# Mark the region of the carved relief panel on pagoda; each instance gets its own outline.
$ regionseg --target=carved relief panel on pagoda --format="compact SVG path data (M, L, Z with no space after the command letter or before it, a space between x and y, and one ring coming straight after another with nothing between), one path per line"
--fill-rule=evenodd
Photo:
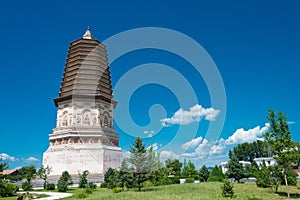
M113 108L111 104L104 102L98 101L95 106L95 103L77 102L73 102L61 104L58 106L57 117L57 121L56 128L64 128L76 126L99 126L104 127L113 128Z

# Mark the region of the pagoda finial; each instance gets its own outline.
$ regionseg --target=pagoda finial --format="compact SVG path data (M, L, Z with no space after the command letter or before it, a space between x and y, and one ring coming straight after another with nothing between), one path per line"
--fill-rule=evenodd
M90 30L90 29L89 25L84 35L83 36L84 39L94 39L92 34Z

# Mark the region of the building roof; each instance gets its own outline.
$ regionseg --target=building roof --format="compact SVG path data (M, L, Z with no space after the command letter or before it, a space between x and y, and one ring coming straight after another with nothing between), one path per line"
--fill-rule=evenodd
M54 99L56 107L59 102L73 98L74 96L92 98L100 98L110 103L112 100L112 89L110 71L108 64L108 58L105 45L101 43L97 40L93 38L91 31L88 29L83 36L84 37L70 43L69 49L62 80L58 99Z
M263 157L259 158L254 158L254 161L267 161L276 160L272 157Z
M13 170L5 170L2 172L0 172L0 174L5 175L9 175L17 171L19 171L15 169Z

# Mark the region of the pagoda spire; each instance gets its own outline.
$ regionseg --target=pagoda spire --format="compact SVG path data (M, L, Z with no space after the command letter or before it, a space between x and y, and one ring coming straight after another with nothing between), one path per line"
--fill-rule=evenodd
M83 34L83 39L94 39L94 38L90 30L90 27L88 27L84 35Z

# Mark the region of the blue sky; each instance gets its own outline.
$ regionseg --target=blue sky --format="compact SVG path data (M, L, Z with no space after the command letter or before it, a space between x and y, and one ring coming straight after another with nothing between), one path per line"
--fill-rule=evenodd
M287 114L293 139L299 142L300 120L299 111L300 93L299 75L300 59L300 24L300 2L296 1L173 1L131 1L127 2L117 1L104 2L96 1L25 1L9 1L1 2L0 11L0 39L1 75L0 84L2 109L1 126L0 155L7 160L12 168L33 163L40 166L42 154L49 146L48 135L55 126L56 110L52 99L58 96L61 79L70 42L81 37L89 25L94 35L99 41L104 41L121 32L143 27L159 27L179 32L192 39L203 47L214 62L222 78L226 94L226 113L220 107L213 107L205 77L202 77L188 60L179 56L175 53L159 49L144 49L133 51L120 57L111 63L111 71L113 87L127 74L136 67L151 63L159 63L175 70L191 85L190 89L196 94L197 102L185 94L183 104L180 96L171 87L180 87L181 82L166 70L163 74L172 85L162 86L156 81L151 84L141 85L130 97L128 108L131 117L137 127L123 127L116 122L116 128L121 137L120 144L125 152L135 136L145 137L145 144L157 146L162 155L183 159L191 159L199 166L205 164L209 166L227 159L227 150L241 142L254 140L265 131L266 116L269 109L280 110ZM219 123L223 114L226 118L221 133L215 132L217 139L211 140L205 137L210 124ZM141 73L137 79L152 79L148 73ZM121 106L122 96L115 89L114 94ZM187 120L178 122L176 113L181 113ZM166 119L168 126L163 126L160 119ZM173 40L174 46L181 45L179 41ZM117 117L122 118L123 112ZM181 135L176 134L182 129ZM166 69L161 66L156 69Z

